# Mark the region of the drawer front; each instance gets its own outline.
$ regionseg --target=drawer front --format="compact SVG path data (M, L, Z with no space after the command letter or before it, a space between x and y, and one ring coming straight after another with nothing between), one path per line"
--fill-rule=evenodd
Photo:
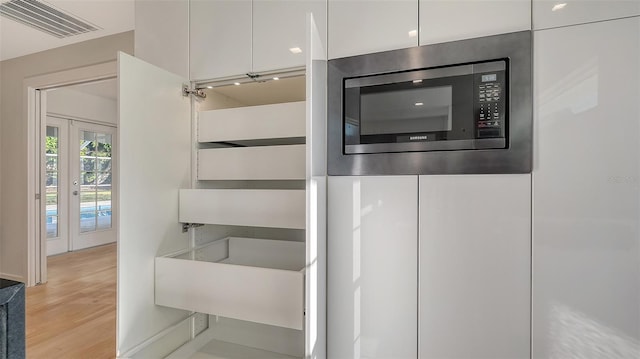
M155 301L158 305L266 324L302 330L304 323L304 277L303 272L205 262L159 257L156 261L155 279L156 277Z
M306 136L306 112L305 101L287 103L206 111L199 112L198 133L198 142L225 142L249 140L282 138L301 137Z
M281 228L304 229L306 220L305 207L305 190L225 190L203 189L182 189L180 193L179 222L186 223L221 224L230 225Z
M305 145L287 145L281 146L237 147L213 149L203 149L198 151L198 180L296 180L305 178Z

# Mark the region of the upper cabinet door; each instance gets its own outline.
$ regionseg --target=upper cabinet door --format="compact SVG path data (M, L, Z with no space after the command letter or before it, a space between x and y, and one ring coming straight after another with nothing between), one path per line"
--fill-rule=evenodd
M182 96L182 85L188 80L120 52L118 60L119 102L118 136L120 149L119 166L114 173L119 177L120 188L117 201L120 209L118 235L118 320L117 324L118 352L127 357L126 353L154 335L171 326L188 315L185 311L155 306L154 296L154 260L156 256L187 248L189 236L183 233L178 220L178 189L190 187L191 163L191 137L190 98Z
M535 30L573 25L640 15L640 0L565 0L561 1L553 0L533 0L533 27Z
M470 0L419 0L420 36L420 45L424 45L485 36L531 29L531 0L490 0L486 1Z
M328 53L330 59L415 46L418 46L418 0L328 0Z
M305 66L306 52L308 51L306 41L306 13L313 13L319 32L322 44L326 43L326 0L276 0L274 1L254 1L253 6L253 72L257 72L280 69Z
M218 0L214 1L198 0L191 0L190 5L190 80L204 80L245 74L252 69L251 59L252 23L252 0Z

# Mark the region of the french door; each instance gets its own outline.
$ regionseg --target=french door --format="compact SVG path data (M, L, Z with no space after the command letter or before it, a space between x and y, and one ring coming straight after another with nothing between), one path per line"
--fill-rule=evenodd
M46 219L47 255L56 254L116 242L114 190L113 175L115 152L115 128L74 120L69 120L47 117L46 170L46 192L47 198Z

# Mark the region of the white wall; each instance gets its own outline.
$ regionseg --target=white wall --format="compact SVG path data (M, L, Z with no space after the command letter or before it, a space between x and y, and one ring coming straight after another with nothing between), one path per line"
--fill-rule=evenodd
M28 233L28 196L27 159L28 142L27 119L23 117L23 103L26 93L24 82L27 78L116 60L117 51L133 53L133 31L110 36L75 44L1 62L0 69L2 80L0 87L0 99L1 103L0 114L0 191L2 198L0 209L0 273L5 277L26 281L27 277Z
M47 92L47 115L57 115L73 119L84 119L101 123L115 125L117 124L117 101L107 98L81 92L71 88L61 88Z
M189 74L189 0L165 0L161 1L143 0L135 0L135 57L188 79Z

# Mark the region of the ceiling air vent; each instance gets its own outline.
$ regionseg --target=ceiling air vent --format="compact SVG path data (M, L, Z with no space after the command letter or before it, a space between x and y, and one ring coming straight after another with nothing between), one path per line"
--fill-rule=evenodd
M11 0L0 4L0 15L59 38L64 38L89 32L99 30L100 28L81 19L75 16L56 8L41 1L31 0Z

